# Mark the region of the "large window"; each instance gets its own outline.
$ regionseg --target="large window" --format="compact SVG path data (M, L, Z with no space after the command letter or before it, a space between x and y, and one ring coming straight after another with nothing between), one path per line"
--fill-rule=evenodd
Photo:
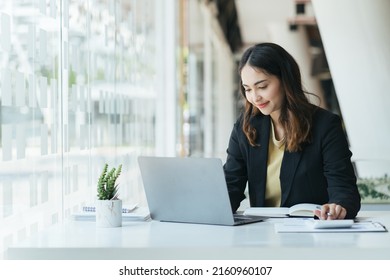
M155 92L156 68L156 2L152 0L1 0L0 5L0 125L0 259L7 247L48 226L61 222L83 206L94 201L96 194L96 181L104 163L111 165L124 164L121 180L120 197L127 203L143 199L138 177L137 155L154 153L155 147L156 96Z

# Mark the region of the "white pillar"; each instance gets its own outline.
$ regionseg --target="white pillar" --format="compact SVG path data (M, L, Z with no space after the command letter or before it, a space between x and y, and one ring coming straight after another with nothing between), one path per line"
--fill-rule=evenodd
M237 94L237 89L234 84L235 77L234 77L236 65L235 65L233 56L228 45L224 42L221 42L215 47L219 50L215 57L217 66L216 70L215 89L216 89L215 94L214 106L215 114L215 135L214 133L215 141L214 156L225 159L226 157L226 150L228 145L230 134L234 124L235 118L234 108L235 106L234 102L235 102L234 94Z
M319 105L318 99L309 95L309 99L313 101L313 103L322 107L326 107L326 103L324 99L323 92L319 79L311 75L311 70L312 60L309 41L304 26L299 26L297 30L293 31L289 30L286 22L279 23L271 23L268 25L268 29L271 41L280 45L288 51L294 58L297 62L300 68L304 89L318 96L321 100Z
M390 136L390 97L389 90L390 64L390 0L312 0L327 58L332 75L344 121L355 160L376 161L376 167L370 170L381 175L390 168L390 148L388 144ZM359 175L364 176L362 168Z
M156 53L157 80L155 89L156 93L156 154L162 156L176 156L176 136L177 96L176 73L176 24L175 26L177 1L171 0L156 1Z
M212 54L213 50L211 36L212 38L211 25L211 16L206 7L203 9L204 21L205 21L204 28L204 78L204 115L203 119L204 129L204 156L209 157L212 155L214 145L213 144L213 123L212 110L213 104L212 95L213 85L212 81L213 67L212 69L213 62L213 58Z

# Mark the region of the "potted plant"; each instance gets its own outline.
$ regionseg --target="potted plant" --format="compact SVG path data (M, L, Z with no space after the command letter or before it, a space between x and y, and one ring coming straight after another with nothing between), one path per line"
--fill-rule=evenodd
M96 215L96 225L99 227L120 227L122 224L122 201L118 197L118 185L116 181L121 173L122 165L119 165L118 168L113 168L108 172L108 164L106 163L100 176L97 185Z

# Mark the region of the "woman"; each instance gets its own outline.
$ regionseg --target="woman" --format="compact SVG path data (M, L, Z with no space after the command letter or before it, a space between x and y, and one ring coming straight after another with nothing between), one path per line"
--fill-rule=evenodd
M232 131L227 151L227 158L224 169L233 212L237 210L241 202L245 197L244 193L247 183L251 207L290 207L299 203L313 203L322 205L321 210L316 210L314 215L321 219L353 219L360 209L360 197L356 183L356 178L351 161L351 155L341 122L340 117L310 103L302 87L299 67L293 57L280 46L272 43L262 43L247 49L243 55L239 67L239 73L241 77L241 92L246 101L245 110L235 124Z

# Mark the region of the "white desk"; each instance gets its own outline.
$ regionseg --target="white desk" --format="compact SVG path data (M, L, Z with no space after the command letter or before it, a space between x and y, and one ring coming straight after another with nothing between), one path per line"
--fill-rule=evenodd
M356 260L385 259L390 261L390 232L340 233L275 233L273 222L263 222L236 227L171 223L154 221L144 222L126 222L119 228L96 228L94 222L72 221L67 223L52 227L8 249L7 259L100 259L135 259L139 260L156 259L169 260L180 259L184 260L193 259L216 259L220 260L233 259L299 259L347 259ZM369 211L360 213L358 217L372 217L390 229L390 212L386 211L377 212Z

